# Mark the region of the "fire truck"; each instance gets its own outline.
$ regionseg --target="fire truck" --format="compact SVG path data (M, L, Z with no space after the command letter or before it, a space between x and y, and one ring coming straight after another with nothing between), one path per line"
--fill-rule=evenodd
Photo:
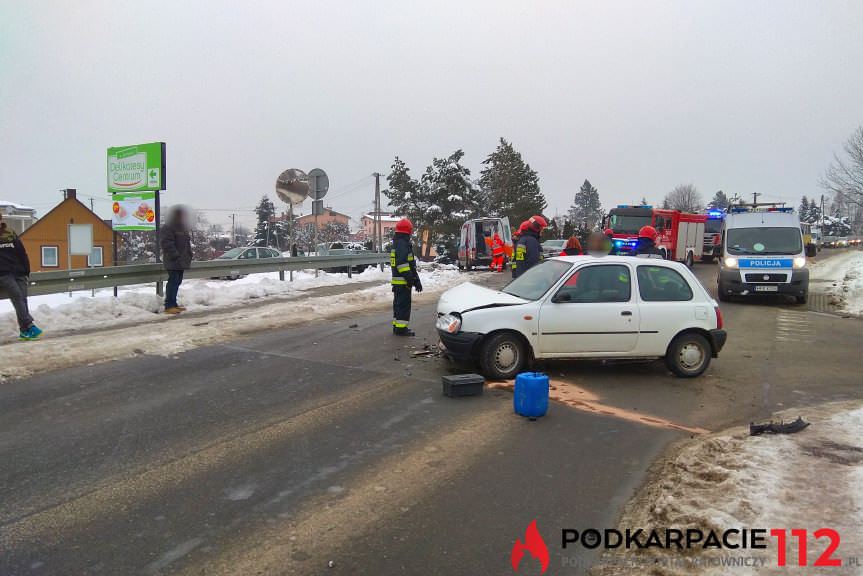
M613 244L620 254L636 249L638 233L643 226L651 226L657 230L656 246L662 251L664 259L671 259L682 262L691 267L697 259L702 259L705 225L708 215L682 213L675 210L656 209L651 206L635 206L621 205L610 210L606 226L613 232Z
M702 262L711 262L721 256L721 235L725 216L723 211L718 209L711 209L706 212L707 217L705 223Z

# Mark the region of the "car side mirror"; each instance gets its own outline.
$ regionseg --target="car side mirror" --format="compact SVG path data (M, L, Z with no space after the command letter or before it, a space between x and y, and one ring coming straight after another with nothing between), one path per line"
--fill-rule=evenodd
M815 244L810 243L806 245L806 249L805 253L807 257L815 257L817 254L817 248Z

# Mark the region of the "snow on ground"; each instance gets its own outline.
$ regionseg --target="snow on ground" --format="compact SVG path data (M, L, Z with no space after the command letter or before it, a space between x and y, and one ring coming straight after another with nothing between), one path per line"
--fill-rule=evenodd
M832 301L839 309L854 315L863 315L863 251L853 249L849 249L830 257L815 261L810 268L810 282L812 289L830 295Z
M130 288L115 300L110 289L91 297L89 292L74 295L71 301L64 295L32 298L36 321L46 330L46 337L38 342L11 341L4 333L5 341L0 340L0 380L60 369L129 357L139 354L170 355L200 346L224 342L244 336L304 323L316 319L353 314L386 307L391 303L390 272L370 269L350 280L344 275L320 275L316 280L313 273L295 277L295 282L282 282L268 274L254 275L235 282L194 280L182 284L180 301L188 306L189 312L173 317L154 313L160 305L152 286ZM431 302L444 290L467 279L453 267L431 267L420 270L425 292L414 296L417 302ZM316 287L380 280L380 285L333 296L310 296ZM0 330L17 336L13 313L0 314ZM55 334L67 328L95 329L82 334L71 333ZM265 298L267 303L253 307L241 304Z
M113 288L97 289L94 296L89 290L68 293L42 295L29 298L31 312L39 326L47 333L157 321L162 299L155 294L154 283L120 287L118 298L113 298ZM232 281L222 280L192 279L184 281L180 289L179 302L193 312L231 307L250 301L269 297L294 298L317 288L367 282L387 283L391 275L389 268L382 271L377 267L371 267L350 279L346 274L329 274L321 272L316 278L313 271L294 272L294 281L280 281L278 272L255 274ZM0 344L17 339L15 315L10 301L3 298L0 302Z
M858 402L841 402L805 409L796 409L777 414L773 419L789 421L800 415L812 425L797 434L749 436L747 427L696 437L655 469L653 478L626 507L618 529L633 528L656 529L662 535L665 528L715 530L721 535L725 529L739 528L788 529L790 545L787 549L788 567L778 568L776 538L768 538L766 550L742 550L671 552L658 550L622 553L632 557L659 559L680 556L721 559L739 556L759 556L766 559L766 566L757 568L706 566L651 567L646 573L658 575L697 574L796 574L830 573L835 575L860 574L863 568L855 566L813 568L813 564L827 546L828 538L815 539L811 532L824 528L835 529L842 540L833 558L863 557L863 457L863 406ZM809 566L797 568L798 550L796 539L790 537L790 529L809 530L808 549ZM596 569L591 573L605 575L634 573L631 566Z

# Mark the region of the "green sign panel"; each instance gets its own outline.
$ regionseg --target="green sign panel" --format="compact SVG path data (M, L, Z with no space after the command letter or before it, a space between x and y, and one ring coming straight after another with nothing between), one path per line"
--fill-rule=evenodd
M107 178L108 192L114 194L135 191L157 191L165 189L165 142L156 142L122 147L112 147L107 150Z
M139 193L125 193L112 195L113 204L112 209L112 228L117 231L130 230L154 230L156 226L155 201L156 192L143 192Z

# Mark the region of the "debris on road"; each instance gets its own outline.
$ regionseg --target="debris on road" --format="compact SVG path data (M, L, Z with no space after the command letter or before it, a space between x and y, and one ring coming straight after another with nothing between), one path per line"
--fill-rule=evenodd
M796 420L786 423L781 421L778 423L771 422L764 424L760 424L750 423L750 436L759 435L766 432L776 434L788 434L798 432L808 427L811 423L803 421L799 415Z

